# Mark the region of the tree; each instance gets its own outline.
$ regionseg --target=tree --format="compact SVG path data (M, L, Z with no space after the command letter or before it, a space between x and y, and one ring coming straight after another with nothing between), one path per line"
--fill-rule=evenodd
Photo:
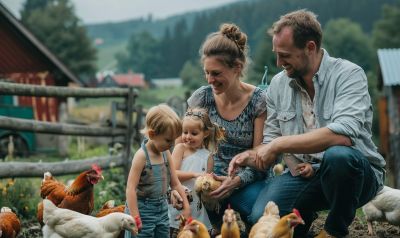
M29 0L25 2L21 15L21 22L74 73L82 77L88 76L91 77L95 72L96 68L95 64L96 56L96 51L87 35L86 29L75 14L73 5L67 0Z
M378 20L375 24L373 30L373 39L374 47L379 48L400 48L400 33L399 29L400 21L400 1L398 1L397 4L391 5L384 5L382 8L382 19Z
M331 56L346 59L355 63L359 65L366 71L370 70L372 66L373 57L373 53L372 44L369 36L366 35L362 30L360 25L348 19L342 18L329 21L324 28L323 46L326 48Z
M193 63L190 61L186 61L180 73L180 78L182 79L183 85L189 89L193 90L198 88L201 86L206 84L202 70L199 63Z
M130 70L137 72L145 73L146 78L159 77L160 75L159 71L161 66L160 56L159 51L159 44L157 40L148 32L145 31L138 34L132 35L129 41L127 47L127 51L125 55L121 53L116 56L118 63L118 69L123 72L126 72Z

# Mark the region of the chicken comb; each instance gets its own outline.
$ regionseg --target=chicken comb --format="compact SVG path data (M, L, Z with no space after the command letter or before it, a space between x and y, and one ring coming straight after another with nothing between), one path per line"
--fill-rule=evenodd
M229 202L228 205L228 209L231 209L231 206Z
M300 213L297 209L293 208L293 213L297 215L297 217L301 218L301 217Z
M103 173L102 172L102 169L96 164L92 164L91 168L94 170L99 174Z
M193 218L191 217L189 217L186 222L186 224L190 224L193 220Z

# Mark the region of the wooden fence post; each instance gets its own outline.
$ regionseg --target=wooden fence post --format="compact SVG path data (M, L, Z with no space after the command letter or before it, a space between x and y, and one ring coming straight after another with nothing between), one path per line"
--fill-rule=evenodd
M132 120L133 106L134 108L135 98L134 91L132 87L130 87L129 90L128 96L125 102L126 106L126 110L125 115L127 122L127 130L125 142L125 148L124 159L125 157L124 168L125 178L127 179L129 174L130 166L131 151L133 136L133 131L134 129Z

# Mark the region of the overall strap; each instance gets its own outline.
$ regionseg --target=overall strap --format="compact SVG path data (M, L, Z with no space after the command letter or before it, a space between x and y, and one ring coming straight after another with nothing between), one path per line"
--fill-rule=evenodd
M150 159L147 148L146 149L146 144L148 140L149 139L144 139L141 145L141 147L145 154L146 160L146 167L150 167L148 168L152 169L152 167Z
M163 160L167 168L169 166L167 156L165 152L162 152L162 154Z

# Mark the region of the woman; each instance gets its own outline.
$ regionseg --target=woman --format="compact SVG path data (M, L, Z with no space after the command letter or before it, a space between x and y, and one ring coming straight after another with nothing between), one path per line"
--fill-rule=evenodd
M222 198L232 193L226 200L226 204L230 204L232 208L240 213L242 218L246 221L251 212L252 207L259 192L263 186L262 174L248 167L243 169L233 178L227 176L227 171L230 161L235 155L258 145L262 142L264 121L266 117L266 108L265 91L250 84L241 81L248 64L248 55L247 36L235 24L223 24L218 32L211 33L206 39L200 49L201 60L206 78L209 85L198 88L188 100L188 107L198 107L207 108L211 121L225 128L225 142L219 143L218 150L214 157L214 171L217 179L222 181L222 186L211 194L216 198ZM208 211L211 222L218 228L222 220L222 214L216 214L212 211ZM220 213L224 211L227 206L223 206Z

